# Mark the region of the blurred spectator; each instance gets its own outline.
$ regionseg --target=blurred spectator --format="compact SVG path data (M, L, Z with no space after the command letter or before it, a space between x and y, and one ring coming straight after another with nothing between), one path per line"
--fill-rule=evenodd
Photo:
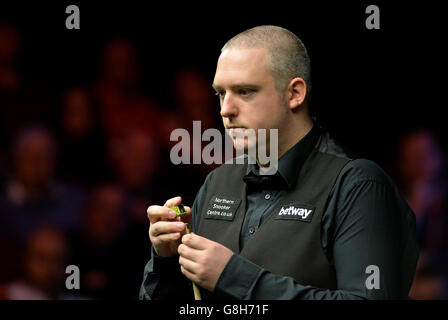
M160 141L169 140L169 136L170 130L164 122L165 116L164 112L150 99L143 93L142 82L141 65L137 50L134 44L130 40L117 38L112 40L105 45L102 61L102 72L96 85L95 92L99 103L106 132L108 136L113 138L125 135L131 130L142 130L155 137Z
M67 181L74 182L86 186L91 186L98 181L104 180L107 176L105 142L101 125L98 116L97 111L93 103L92 98L88 90L80 87L70 87L63 95L62 103L61 118L58 137L60 149L60 177Z
M410 297L415 300L429 300L446 299L448 298L448 294L447 290L448 286L446 274L442 273L439 269L429 266L425 266L423 260L420 259L417 266L416 274L414 278L414 281L409 294Z
M45 224L59 227L66 231L74 230L78 226L83 197L82 191L56 180L54 174L56 159L56 146L52 134L43 127L30 127L20 132L13 146L12 154L13 162L13 172L3 187L0 197L0 219L3 223L0 227L0 236L6 236L12 241L20 245L24 244L30 232L36 225Z
M13 92L20 90L22 83L22 79L18 69L18 59L22 43L22 36L19 30L13 25L4 21L0 21L0 87L2 91Z
M419 263L416 277L412 291L414 297L424 297L431 298L435 295L439 298L446 298L446 287L441 291L440 286L446 286L445 280L448 274L448 208L447 204L448 188L444 155L433 133L428 129L419 129L409 133L400 140L398 150L397 164L400 184L408 202L416 214L417 224L417 232L421 249ZM433 285L437 282L439 286Z
M136 262L142 254L137 248L140 244L127 241L129 223L126 213L126 199L123 190L115 185L105 184L97 187L93 190L84 213L82 227L75 237L72 263L80 267L81 273L81 293L88 297L97 299L114 298L136 298L138 290L138 283L141 279L141 265ZM138 275L138 280L133 279Z
M166 158L166 154L162 154L160 145L156 140L145 132L136 130L121 138L113 139L109 145L109 156L115 175L115 183L122 187L126 197L126 213L129 220L128 232L123 243L127 243L126 247L133 251L125 250L125 253L132 252L135 256L129 256L128 261L129 267L136 266L130 274L133 278L128 280L135 285L129 289L128 293L137 294L136 289L141 281L142 274L138 267L144 267L147 254L149 254L150 246L148 239L148 228L147 209L150 204L163 204L168 198L177 194L182 195L185 203L191 205L197 190L192 187L195 182L186 174L192 172L174 165ZM165 173L170 172L172 179L167 179Z
M190 135L190 140L174 141L169 143L171 148L174 144L183 143L183 148L189 148L190 152L190 163L193 163L193 152L199 152L196 157L202 159L202 152L204 148L211 141L202 141L202 135L205 130L212 128L220 130L223 135L225 131L219 117L219 112L215 112L219 107L219 103L215 96L211 85L213 80L207 79L206 75L196 68L192 67L184 67L177 71L173 80L173 104L174 116L170 119L171 123L170 126L176 128L182 128L188 131ZM195 195L192 190L198 191L208 173L221 164L206 164L201 160L201 164L185 165L172 165L171 171L179 183L175 185L171 185L170 192L184 196L184 204L192 205ZM197 149L193 147L193 121L200 121L201 131L201 148ZM168 158L165 163L171 162ZM191 176L195 176L195 179L190 179ZM185 185L185 189L180 187Z
M163 197L164 185L161 185L160 176L161 157L159 144L156 140L145 132L136 130L120 138L110 140L109 148L109 159L114 170L116 182L123 187L131 203L131 218L140 223L146 223L146 213L147 203L151 201L160 201Z
M130 192L135 194L145 192L145 188L149 187L148 184L156 174L160 165L160 149L157 141L145 132L135 130L120 138L110 140L109 148L109 154L116 176L123 187Z
M16 128L17 117L12 116L15 112L17 105L22 105L23 101L17 93L22 85L22 80L18 68L18 60L19 52L21 47L22 37L18 29L14 26L4 21L0 21L0 175L5 169L7 160L6 156L12 131Z
M187 129L192 130L192 121L197 120L201 121L202 131L211 128L220 128L222 125L217 117L218 113L216 111L219 106L218 101L214 95L214 91L212 88L212 81L208 79L200 70L192 67L186 67L181 69L175 74L174 81L174 96L176 111L177 109L176 117L179 121L178 126Z
M23 67L21 56L23 38L21 32L14 24L0 20L0 174L6 170L7 162L6 156L10 147L11 140L23 126L36 122L40 122L48 124L53 123L53 106L51 103L51 97L47 89L43 84L42 76L39 80L34 82L32 78L24 76Z
M69 244L67 239L62 231L51 227L41 226L35 228L30 234L27 240L23 261L23 270L21 274L17 279L6 284L4 288L4 298L14 300L35 300L64 299L68 298L65 286L67 259L69 254Z

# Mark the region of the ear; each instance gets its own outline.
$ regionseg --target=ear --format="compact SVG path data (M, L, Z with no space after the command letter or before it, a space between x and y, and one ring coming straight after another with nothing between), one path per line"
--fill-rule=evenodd
M288 89L288 95L289 109L294 110L300 107L304 102L306 97L307 91L307 87L305 81L301 78L297 77L293 79L289 82Z

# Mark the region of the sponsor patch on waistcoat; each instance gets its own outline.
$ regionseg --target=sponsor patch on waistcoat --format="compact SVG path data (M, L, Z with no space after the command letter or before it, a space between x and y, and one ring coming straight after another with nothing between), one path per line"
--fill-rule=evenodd
M281 208L277 211L275 219L285 219L289 220L289 219L302 221L306 222L310 222L312 218L312 216L315 210L315 208L309 205L300 204L296 204L292 203L294 204L289 204L281 206Z
M212 219L232 221L234 218L238 208L241 202L241 199L234 198L225 196L215 195L211 198L208 207L205 214L205 219Z

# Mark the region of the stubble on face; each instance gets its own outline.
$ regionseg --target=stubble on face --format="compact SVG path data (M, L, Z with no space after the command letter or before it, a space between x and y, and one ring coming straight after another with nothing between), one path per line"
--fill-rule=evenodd
M287 102L286 96L278 92L276 88L274 79L268 67L268 59L266 49L262 48L252 48L248 49L234 48L230 48L223 51L219 58L213 86L221 98L221 113L223 120L224 128L231 129L230 133L236 135L238 139L233 139L235 149L244 145L245 152L257 142L258 138L258 129L267 129L267 144L269 147L269 129L278 129L280 120L284 115L282 109L286 110L285 105ZM254 142L248 141L249 129L253 130L255 134ZM246 90L251 90L255 88L257 89L245 95ZM231 94L231 99L225 100L227 94Z

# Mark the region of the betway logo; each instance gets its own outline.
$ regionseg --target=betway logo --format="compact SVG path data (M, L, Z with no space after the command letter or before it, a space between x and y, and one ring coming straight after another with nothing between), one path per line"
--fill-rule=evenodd
M312 209L308 209L297 207L291 206L287 208L284 207L283 206L278 214L280 216L284 215L291 216L299 216L303 219L305 219L312 213Z

